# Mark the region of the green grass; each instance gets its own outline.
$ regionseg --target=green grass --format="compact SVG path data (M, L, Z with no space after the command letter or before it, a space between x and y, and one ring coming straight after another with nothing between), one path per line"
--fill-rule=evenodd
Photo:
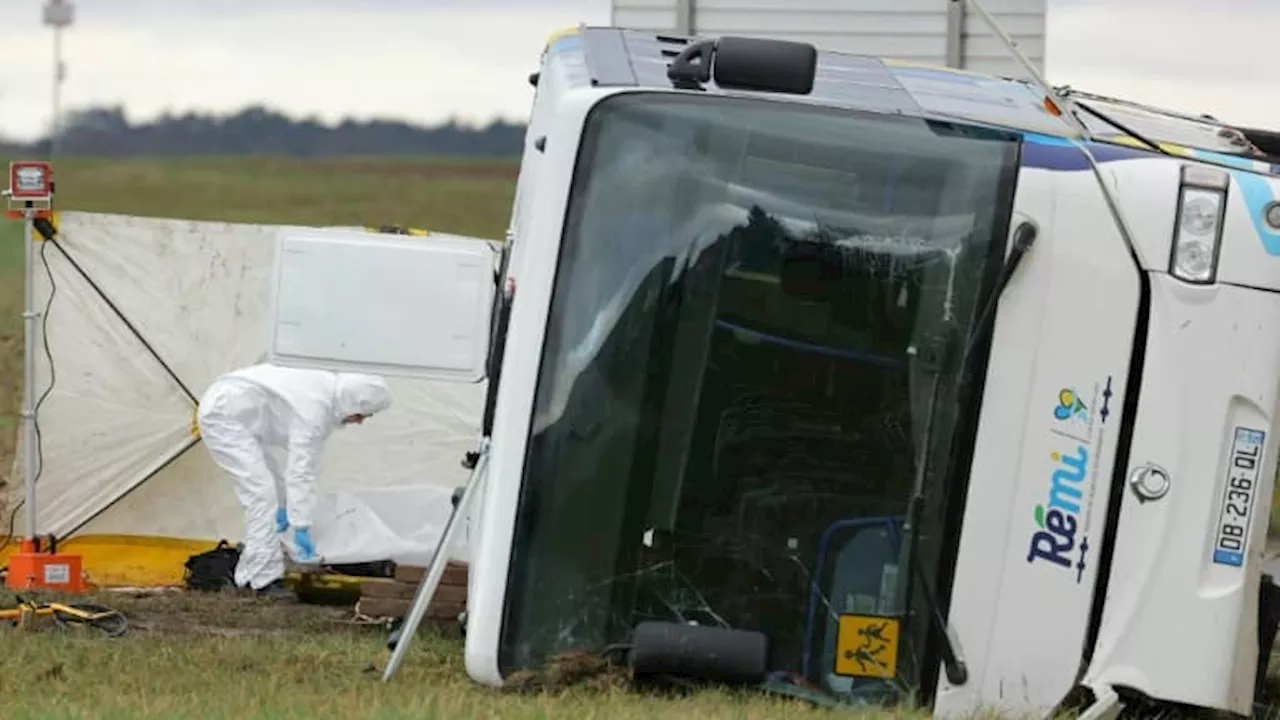
M249 157L148 160L62 160L55 166L59 208L96 212L260 223L333 224L411 224L451 232L502 238L510 211L517 165L510 161L474 160L399 160L379 159L307 160Z
M88 601L109 605L127 615L132 628L121 638L105 638L92 629L44 627L27 631L0 627L0 716L8 720L59 720L63 718L182 718L186 719L259 718L413 718L417 720L492 719L640 720L735 719L834 720L838 718L924 720L929 713L902 708L860 711L822 709L804 702L747 691L707 690L677 696L635 692L622 672L604 672L535 693L493 689L470 682L464 671L460 638L448 627L424 627L390 683L380 681L389 656L381 628L351 625L344 610L310 605L277 605L236 595L184 594L142 597L106 592ZM995 713L974 713L973 720L996 720Z
M624 680L608 679L536 694L494 690L468 681L463 668L460 641L435 628L421 632L392 682L380 682L387 657L382 630L346 625L341 610L308 606L276 607L248 598L190 595L146 598L106 597L98 599L128 614L134 627L126 636L109 640L88 629L0 630L0 716L9 720L75 718L404 718L448 720L466 718L597 718L601 720L651 720L661 718L803 719L848 718L850 713L819 709L805 703L752 693L709 691L674 699L627 691ZM904 712L858 713L858 718L923 717Z

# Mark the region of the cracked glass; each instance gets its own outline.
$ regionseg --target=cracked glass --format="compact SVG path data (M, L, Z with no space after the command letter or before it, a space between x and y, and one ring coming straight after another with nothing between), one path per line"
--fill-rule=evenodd
M499 660L504 673L535 667L556 653L624 646L637 622L650 619L762 631L770 637L770 669L835 694L909 693L936 674L927 596L946 598L956 533L957 462L971 447L982 364L961 361L1003 259L1018 158L1018 136L959 124L837 110L805 104L718 96L637 93L606 98L589 113L572 185L539 373L517 520ZM884 621L841 633L841 615L891 619L902 632L896 648L886 650ZM912 496L920 499L918 518L907 521Z

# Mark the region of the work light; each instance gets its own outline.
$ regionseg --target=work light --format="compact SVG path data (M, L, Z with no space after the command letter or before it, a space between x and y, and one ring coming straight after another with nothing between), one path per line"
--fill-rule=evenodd
M52 193L52 173L50 163L35 161L15 161L10 163L9 182L9 196L16 200L46 200Z
M1170 272L1176 277L1186 282L1198 284L1210 284L1215 280L1230 176L1225 171L1194 165L1187 165L1182 168L1174 241L1170 262Z

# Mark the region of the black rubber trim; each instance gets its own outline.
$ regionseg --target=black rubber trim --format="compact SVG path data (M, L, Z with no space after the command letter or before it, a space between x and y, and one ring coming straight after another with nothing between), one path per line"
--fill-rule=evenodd
M951 450L948 454L944 487L947 498L941 502L941 533L944 537L937 550L934 597L937 609L945 623L942 630L945 634L950 622L951 603L959 557L959 546L972 476L972 463L977 450L976 442L983 409L983 404L992 356L996 325L994 320L973 339L972 368L967 377L973 378L971 386L962 387L958 401L964 409L957 413L953 431ZM1005 241L991 243L987 268L977 302L979 308L997 291L1004 260L1013 242L1011 234L1016 206L1016 195L1023 167L1024 142L1014 142L1010 164L1000 179L1000 211L992 233ZM943 663L942 639L935 633L929 633L925 639L920 676L920 700L932 707L939 685L938 669ZM998 313L1001 300L997 295L992 312Z
M522 457L516 508L513 514L512 537L508 550L496 651L496 665L500 676L505 682L511 674L519 669L512 664L510 651L511 629L510 618L513 612L512 587L518 585L528 571L520 562L522 545L526 544L529 531L527 518L536 511L533 487L529 480L528 465L533 443L533 414L541 384L543 367L549 354L548 345L544 337L538 349L538 359L534 371L533 404L526 419L522 420L524 427L524 451ZM551 273L549 295L547 306L540 319L544 329L549 325L556 298L556 292L560 279L560 260L563 256L565 240L570 231L570 224L582 183L580 170L589 164L598 148L594 121L603 106L607 110L613 105L607 100L593 106L586 112L574 155L573 173L560 217L560 234L556 242L556 266Z
M1140 399L1149 332L1151 301L1150 277L1144 272L1139 271L1140 295L1134 334L1133 351L1128 374L1122 417L1111 483L1109 502L1098 563L1098 569L1090 620L1083 649L1081 667L1081 675L1092 659L1104 612L1124 495L1125 480L1128 470Z

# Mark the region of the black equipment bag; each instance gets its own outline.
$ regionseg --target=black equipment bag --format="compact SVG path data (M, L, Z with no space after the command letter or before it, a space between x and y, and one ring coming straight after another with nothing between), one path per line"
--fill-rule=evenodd
M209 591L215 592L227 588L234 587L234 572L241 553L242 545L231 546L226 540L221 540L214 549L189 557L185 564L185 585L188 590Z

